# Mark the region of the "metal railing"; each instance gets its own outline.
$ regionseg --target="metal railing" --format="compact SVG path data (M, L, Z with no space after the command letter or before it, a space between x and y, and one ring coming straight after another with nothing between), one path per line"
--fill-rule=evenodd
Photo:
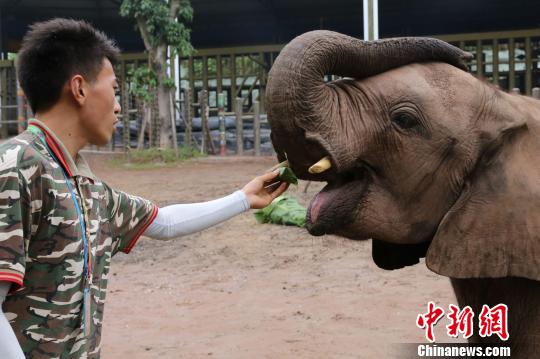
M265 137L266 128L264 94L268 72L283 45L260 46L210 49L199 49L192 57L179 59L181 98L175 102L175 123L186 130L177 134L181 144L198 146L205 152L216 152L212 129L204 130L211 134L199 133L192 128L194 119L202 123L215 121L212 115L240 119L234 131L237 153L242 153L245 144L244 137L251 136L248 143L258 143L254 152L260 151L260 139ZM521 93L538 98L540 91L534 88L540 86L540 28L518 31L444 35L434 36L475 54L469 65L470 70L505 90ZM142 141L145 145L155 145L158 132L155 113L151 121L143 126L141 101L130 93L129 71L148 61L146 53L124 54L116 69L120 90L119 101L122 106L120 136L116 136L106 149L110 150L132 148ZM32 115L17 84L13 60L0 60L0 137L4 138L15 134L24 128L26 119ZM253 126L253 134L249 131L243 134L244 120L248 123L255 121L258 116L259 126ZM218 99L222 95L221 111L218 107ZM145 126L149 134L139 132ZM175 69L171 66L171 75L176 76ZM226 134L228 146L232 135ZM254 134L257 127L260 134Z

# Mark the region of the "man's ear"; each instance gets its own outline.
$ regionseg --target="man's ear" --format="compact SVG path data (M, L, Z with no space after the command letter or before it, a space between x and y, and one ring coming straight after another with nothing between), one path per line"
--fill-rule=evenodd
M70 80L68 84L69 86L69 90L74 99L79 105L83 105L86 101L87 97L87 83L84 78L80 75L74 75Z

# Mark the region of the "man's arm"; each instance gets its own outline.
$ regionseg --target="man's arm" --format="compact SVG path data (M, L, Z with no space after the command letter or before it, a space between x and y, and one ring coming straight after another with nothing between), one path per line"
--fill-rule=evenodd
M276 179L278 172L271 172L264 175L257 177L250 182L241 190L237 191L230 195L216 200L201 203L179 204L160 208L156 217L152 223L145 231L143 235L157 239L162 239L173 238L197 232L205 229L229 219L252 208L261 208L269 205L271 201L283 193L287 188L289 184L279 182L269 185L269 183Z
M230 195L213 201L198 203L182 204L178 204L160 208L156 217L152 223L143 234L146 236L157 239L164 239L173 238L197 232L205 229L229 219L243 212L248 210L250 206L246 196L242 191L237 191Z
M12 328L4 314L2 309L0 311L0 358L13 359L24 359L25 357ZM3 303L8 292L11 286L11 282L0 281L0 308L2 307Z

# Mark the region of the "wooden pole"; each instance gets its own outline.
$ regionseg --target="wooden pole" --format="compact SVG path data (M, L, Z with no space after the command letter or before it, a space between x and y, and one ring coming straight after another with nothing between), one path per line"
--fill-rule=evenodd
M525 40L525 90L524 94L528 96L531 95L532 87L532 66L533 68L531 52L532 53L531 39L532 38L528 37Z
M243 118L242 120L243 112L243 99L241 98L236 98L235 113L236 111L236 153L239 155L243 155Z
M1 73L0 77L1 85L0 95L2 100L1 103L2 106L8 106L7 75L8 68L0 68ZM0 109L1 117L0 119L1 123L0 134L1 138L6 138L8 135L8 122L7 124L8 116L8 108L4 107Z
M208 147L206 142L206 134L207 130L206 121L206 109L204 104L206 101L206 90L202 90L198 92L198 99L201 121L202 136L201 151L203 153L208 153L207 150Z
M184 110L185 118L184 116L185 128L185 132L184 143L186 147L191 148L192 146L192 126L193 110L192 106L193 93L192 88L188 88L184 94Z
M188 71L189 85L190 89L196 90L195 89L195 84L194 86L195 80L195 75L194 64L194 60L192 56L190 56L188 60Z
M22 89L20 86L18 80L17 82L17 111L18 129L18 133L20 133L24 131L26 126L25 125L25 119L24 98L24 94Z
M225 97L223 93L218 93L218 113L219 119L220 141L220 155L225 157L226 153L226 127L224 113L224 97Z
M255 101L253 105L254 109L254 119L253 123L254 139L254 146L255 156L259 156L261 155L261 151L260 126L260 103L259 101Z
M216 88L218 96L223 93L222 92L222 80L223 76L222 71L222 60L221 55L217 55L216 58Z
M236 58L234 54L233 53L230 57L230 66L231 92L231 100L234 100L236 97L237 88L236 81ZM232 103L232 111L236 111L236 105L237 101L231 101Z
M483 66L484 66L483 59L483 45L481 40L477 40L476 45L476 56L477 74L478 76L482 76L484 75L484 71Z
M150 106L145 105L143 101L139 99L138 101L137 99L137 106L140 112L142 118L137 147L137 150L141 150L144 149L144 139L146 130L147 122L149 121L150 117Z
M203 56L202 59L202 73L203 89L208 91L208 60L207 56Z
M120 82L121 80L121 108L122 112L123 134L123 147L125 151L128 151L130 147L130 127L129 108L128 87L126 75L126 66L125 61L121 61Z
M509 39L508 47L509 51L509 76L508 74L509 82L509 89L514 89L515 87L515 42L513 38Z
M208 126L209 109L208 102L208 93L205 89L199 92L199 102L201 114L201 118L203 134L203 153L210 153L215 154L215 150Z
M499 40L495 39L492 44L493 52L492 51L493 56L492 61L492 80L493 84L498 85L499 83L499 46L498 41Z
M155 92L152 96L150 105L151 107L151 118L149 130L149 136L151 139L151 147L159 147L159 134L160 126L159 115L159 111L157 103L157 95Z
M260 112L265 112L265 91L267 79L267 71L265 66L261 65L260 66L261 78L260 82L259 93L259 97L258 101L260 102ZM259 59L261 63L261 64L265 64L265 59L264 55L261 51L259 54Z
M171 118L172 141L173 147L175 154L175 158L177 159L179 158L178 147L177 139L176 124L176 109L174 101L175 96L173 92L171 90L170 94L170 98Z

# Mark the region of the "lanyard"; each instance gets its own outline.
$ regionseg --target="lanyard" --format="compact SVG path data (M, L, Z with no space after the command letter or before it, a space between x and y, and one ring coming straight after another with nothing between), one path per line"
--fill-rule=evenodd
M84 333L89 336L90 332L90 292L89 290L92 283L92 268L91 270L92 257L90 245L90 236L87 230L88 218L88 214L82 193L79 187L77 179L74 179L81 203L77 200L74 189L63 166L48 145L45 139L43 132L36 126L30 125L26 130L38 135L43 144L49 153L62 170L65 182L70 192L71 198L78 216L83 242L83 272L84 280L83 301L82 306Z

